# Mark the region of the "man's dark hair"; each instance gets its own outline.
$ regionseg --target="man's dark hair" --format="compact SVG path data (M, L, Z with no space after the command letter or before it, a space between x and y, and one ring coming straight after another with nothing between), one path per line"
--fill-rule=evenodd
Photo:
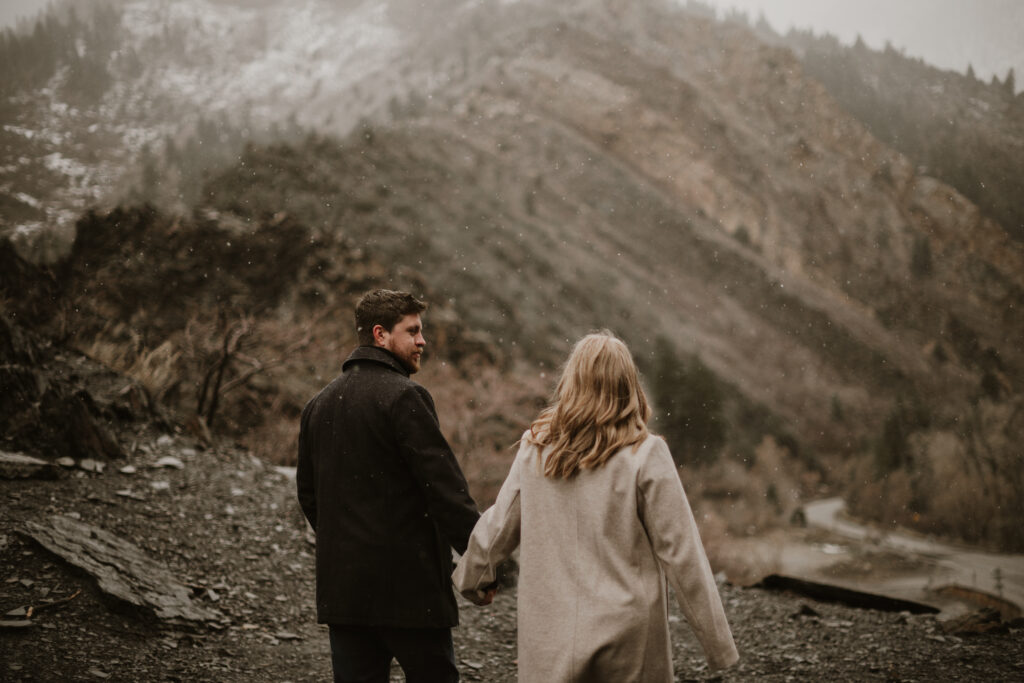
M359 343L363 345L374 345L373 328L379 324L389 331L406 315L419 314L426 310L427 304L407 292L382 289L376 289L364 294L357 303L355 311L355 319Z

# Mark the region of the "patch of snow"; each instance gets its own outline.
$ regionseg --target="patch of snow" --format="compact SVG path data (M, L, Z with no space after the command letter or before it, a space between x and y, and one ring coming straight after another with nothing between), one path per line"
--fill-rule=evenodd
M36 209L42 209L43 207L41 202L35 198L23 192L18 192L13 195L20 202Z
M21 237L29 237L36 233L44 228L43 222L33 221L20 224L15 228L14 235Z
M335 98L393 61L403 44L399 33L389 22L385 3L367 2L352 10L340 10L331 3L314 0L298 6L264 9L259 12L194 0L156 6L152 3L135 2L126 6L124 24L138 42L157 35L157 27L187 28L185 39L203 53L194 64L167 62L148 78L154 96L165 94L178 101L187 100L203 111L237 111L251 102L251 115L272 120L280 119L312 98Z
M11 132L31 140L36 135L36 131L18 126L4 124L3 128L4 131Z
M81 178L86 176L89 172L89 168L80 162L66 157L59 152L54 152L43 157L43 163L48 169L72 178Z

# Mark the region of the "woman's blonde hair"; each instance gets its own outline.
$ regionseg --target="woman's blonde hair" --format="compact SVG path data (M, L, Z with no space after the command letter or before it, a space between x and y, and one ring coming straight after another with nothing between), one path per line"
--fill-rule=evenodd
M607 330L584 337L576 343L565 364L551 404L541 412L524 438L540 450L550 445L551 449L543 466L544 476L570 478L580 470L598 468L620 449L641 444L648 435L647 422L650 416L650 408L640 383L638 370L626 345Z

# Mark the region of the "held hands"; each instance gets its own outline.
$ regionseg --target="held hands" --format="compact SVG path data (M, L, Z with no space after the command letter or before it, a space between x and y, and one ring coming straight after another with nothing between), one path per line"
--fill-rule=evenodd
M498 584L496 581L475 591L475 599L472 601L479 606L486 606L491 604L498 589Z
M473 602L479 606L486 606L491 604L497 591L497 587L486 590L476 590L477 599Z

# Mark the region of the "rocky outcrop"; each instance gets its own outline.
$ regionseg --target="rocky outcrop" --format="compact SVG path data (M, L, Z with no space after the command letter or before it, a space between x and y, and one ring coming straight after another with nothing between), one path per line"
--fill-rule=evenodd
M5 388L0 394L0 429L5 447L37 455L50 460L66 457L77 459L106 459L123 457L122 449L109 426L116 415L108 403L105 410L96 400L91 390L84 385L75 367L89 366L91 361L81 356L69 361L70 350L59 353L50 345L7 319L0 317L0 384ZM128 407L123 413L133 414L136 409ZM126 395L120 402L131 402Z
M224 618L217 610L201 606L192 601L190 590L174 577L167 568L149 557L135 545L105 530L59 514L51 518L48 523L26 522L27 534L45 548L70 563L90 573L103 591L118 599L148 611L162 619L186 623L216 621Z

